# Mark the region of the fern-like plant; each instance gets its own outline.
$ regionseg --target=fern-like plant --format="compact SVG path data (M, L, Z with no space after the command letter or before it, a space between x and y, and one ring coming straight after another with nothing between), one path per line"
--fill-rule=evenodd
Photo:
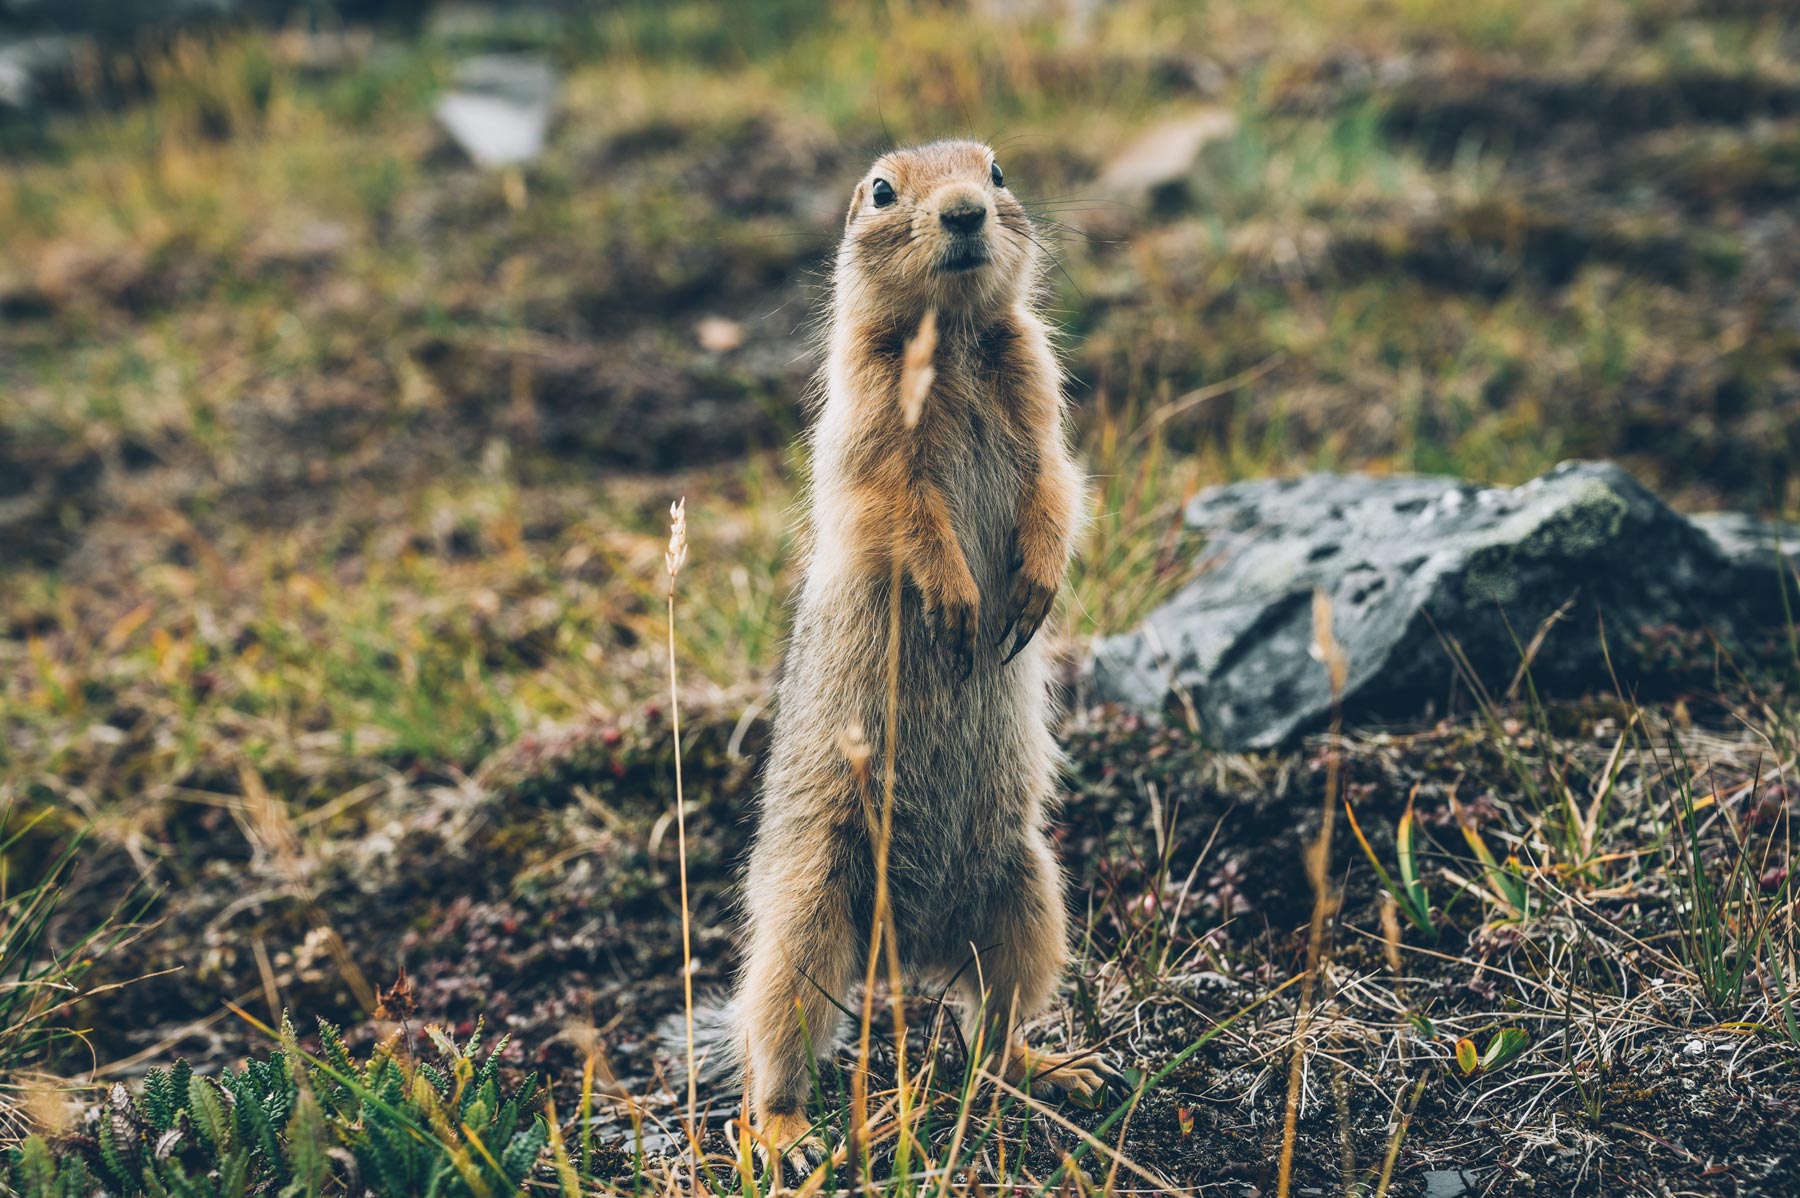
M425 1029L437 1060L413 1060L396 1034L376 1046L366 1061L354 1060L337 1028L320 1020L321 1056L311 1058L299 1051L291 1024L283 1020L280 1048L216 1079L195 1076L185 1061L149 1072L138 1096L116 1084L84 1133L50 1143L34 1135L9 1154L7 1179L22 1198L84 1198L99 1191L127 1198L249 1198L252 1194L296 1198L370 1194L382 1198L495 1198L521 1194L550 1137L546 1122L532 1111L539 1096L536 1074L504 1096L497 1077L504 1040L480 1059L480 1027L463 1046L435 1028Z

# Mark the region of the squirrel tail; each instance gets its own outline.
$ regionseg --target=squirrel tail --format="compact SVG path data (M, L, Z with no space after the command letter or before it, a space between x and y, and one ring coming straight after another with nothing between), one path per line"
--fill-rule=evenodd
M694 1057L699 1084L711 1087L738 1080L742 1074L744 1051L743 1035L736 999L723 994L696 996L694 1008ZM657 1038L661 1054L675 1062L671 1076L686 1076L686 1033L684 1013L678 1010L660 1021L657 1028Z

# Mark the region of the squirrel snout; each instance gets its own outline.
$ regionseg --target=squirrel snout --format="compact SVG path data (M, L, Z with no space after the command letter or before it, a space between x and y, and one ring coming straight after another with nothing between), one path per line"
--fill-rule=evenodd
M955 209L947 209L940 212L940 221L947 228L956 233L970 233L978 229L985 222L986 212L984 207L960 207Z
M954 233L963 234L973 233L981 227L989 213L986 199L971 189L959 191L943 199L939 205L939 220L946 229Z

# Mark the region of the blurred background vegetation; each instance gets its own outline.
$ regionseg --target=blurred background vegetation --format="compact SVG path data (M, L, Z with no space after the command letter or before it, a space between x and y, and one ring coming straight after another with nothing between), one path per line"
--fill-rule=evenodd
M1064 605L1068 641L1127 627L1184 576L1179 503L1208 482L1317 468L1441 472L1516 483L1569 456L1614 456L1683 508L1800 509L1800 32L1776 0L1482 0L827 2L526 5L0 2L0 763L7 795L85 824L143 869L260 793L321 827L383 778L454 785L521 736L658 702L666 509L685 494L693 543L678 630L683 676L703 701L750 702L776 667L792 568L814 316L850 187L881 147L953 134L989 139L1055 252L1048 303L1064 332L1080 450L1095 478L1097 523ZM543 152L470 151L447 131L447 97L501 95L510 121L547 120Z

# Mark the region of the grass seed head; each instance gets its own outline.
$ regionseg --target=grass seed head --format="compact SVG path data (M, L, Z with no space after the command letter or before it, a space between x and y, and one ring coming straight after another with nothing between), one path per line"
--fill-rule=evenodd
M935 309L927 309L914 336L907 342L904 353L900 389L901 410L905 426L910 429L916 426L921 415L925 399L935 378L933 362L937 340L937 315Z
M861 724L852 722L840 730L838 737L838 747L849 763L858 788L867 788L871 773L871 749Z
M671 528L669 542L665 557L666 570L671 580L677 576L685 563L687 552L687 538L685 514L685 497L671 504Z

